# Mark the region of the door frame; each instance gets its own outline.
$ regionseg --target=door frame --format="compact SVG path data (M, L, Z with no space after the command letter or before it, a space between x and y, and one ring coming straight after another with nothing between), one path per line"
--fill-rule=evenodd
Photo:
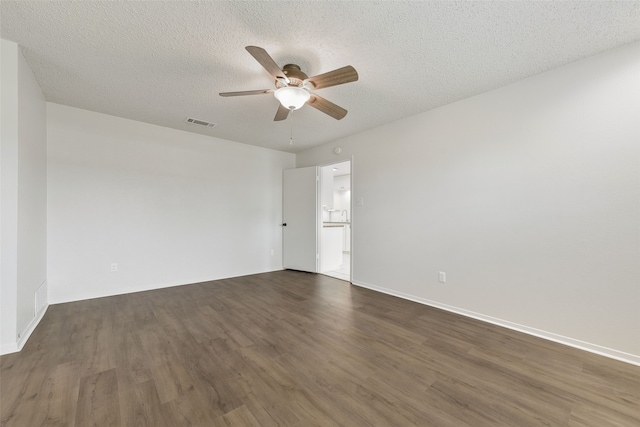
M352 155L348 158L344 158L341 160L336 160L329 162L318 164L315 165L319 170L324 167L346 162L350 162L350 198L349 202L351 215L349 232L350 236L350 250L349 254L350 264L349 282L353 285L354 259L354 223L355 211L354 209L355 203L353 195L354 171L354 156ZM318 223L318 253L320 258L318 263L319 269L322 264L322 246L323 242L322 235L322 227L323 227L321 198L322 192L322 179L320 179L320 184L318 190L318 201L317 205L318 207L316 216Z

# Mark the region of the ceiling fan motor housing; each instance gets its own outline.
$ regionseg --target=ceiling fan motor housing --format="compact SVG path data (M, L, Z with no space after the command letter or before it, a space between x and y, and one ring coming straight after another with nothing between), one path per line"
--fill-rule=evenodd
M300 87L303 83L308 77L301 69L298 65L294 64L286 64L282 70L283 72L289 80L289 84L288 85L282 81L276 78L276 87L278 88L286 86L295 86Z

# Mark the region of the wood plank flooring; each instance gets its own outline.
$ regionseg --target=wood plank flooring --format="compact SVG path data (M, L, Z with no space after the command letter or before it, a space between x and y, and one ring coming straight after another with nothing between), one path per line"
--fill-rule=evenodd
M51 306L22 352L0 357L0 421L3 427L66 426L413 426L640 426L640 368L492 325L361 288L330 277L290 271L284 271Z

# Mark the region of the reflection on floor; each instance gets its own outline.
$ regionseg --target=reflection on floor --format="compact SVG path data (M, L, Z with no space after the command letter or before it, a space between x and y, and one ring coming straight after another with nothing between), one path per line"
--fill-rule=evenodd
M350 281L350 253L343 253L342 263L339 269L337 270L325 272L323 274L339 279L347 281Z

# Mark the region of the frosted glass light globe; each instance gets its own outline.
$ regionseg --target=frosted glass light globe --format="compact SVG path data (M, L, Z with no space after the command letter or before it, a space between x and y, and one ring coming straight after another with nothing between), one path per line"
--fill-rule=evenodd
M292 110L296 110L302 107L310 98L310 93L306 89L298 87L292 86L287 87L283 87L276 90L274 94L275 96L284 107Z

